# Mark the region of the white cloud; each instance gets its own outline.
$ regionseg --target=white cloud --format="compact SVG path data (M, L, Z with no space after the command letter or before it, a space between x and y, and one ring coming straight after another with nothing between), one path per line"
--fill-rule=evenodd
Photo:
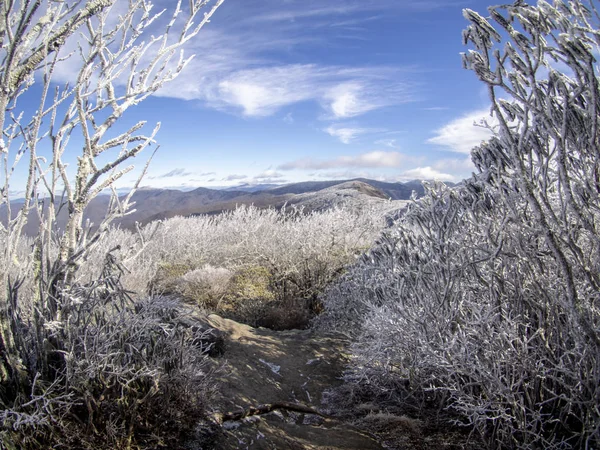
M397 152L392 152L374 151L354 156L341 156L337 158L328 160L319 160L308 158L298 160L284 164L277 168L281 170L293 170L297 169L312 170L353 167L368 168L400 167L405 160L405 156Z
M273 112L273 109L286 103L280 103L284 99L276 97L275 92L271 92L265 87L250 83L240 82L223 81L219 86L219 91L223 100L228 103L241 106L244 110L244 114L252 116L267 115Z
M243 114L247 116L264 116L271 115L283 106L310 99L319 94L310 88L318 83L319 71L314 65L288 65L286 66L244 70L237 71L224 80L219 82L212 91L207 92L207 99L215 106L223 108L232 107L242 110Z
M356 166L363 167L398 167L404 162L404 155L398 152L373 151L373 152L363 154L352 160Z
M364 170L350 170L328 171L324 171L315 172L308 175L314 178L328 180L347 180L361 178L370 179L374 179L380 181L384 181L381 176L381 174L378 174L372 171Z
M467 158L459 159L444 159L436 161L433 165L433 169L447 171L464 175L468 173L473 171L475 167L469 155Z
M332 20L353 13L372 11L381 12L396 8L396 1L384 0L368 5L361 2L349 3L345 0L328 0L326 7L317 2L307 5L305 1L248 0L235 5L235 9L228 9L226 4L217 11L211 24L202 29L198 36L184 46L184 56L196 55L176 79L162 87L155 95L188 100L199 100L211 107L254 117L269 116L285 106L305 101L312 101L320 104L333 119L354 117L382 107L400 104L412 100L416 87L398 68L378 67L335 66L324 64L285 64L277 61L277 54L283 51L288 54L306 43L319 43L326 37L313 31L324 26L329 27ZM58 81L74 81L81 60L76 56L61 64L56 71ZM152 33L161 33L168 18L166 14L153 24ZM77 50L75 39L69 39L66 49ZM159 0L159 6L172 10L172 5L164 0ZM114 6L115 18L120 10ZM318 18L322 18L323 23L314 22ZM119 8L127 8L118 2ZM145 57L151 57L152 49ZM120 83L127 82L124 76Z
M156 95L206 102L210 106L221 110L238 112L246 116L259 117L273 114L285 106L311 100L321 105L331 118L349 118L380 108L413 101L417 87L403 67L377 67L337 66L324 63L285 63L273 58L282 52L289 54L307 44L320 44L325 37L314 30L322 25L315 22L312 18L323 17L329 28L332 18L351 12L371 9L360 2L350 4L345 0L328 0L326 7L316 3L307 6L305 1L293 1L248 0L235 6L235 21L220 20L218 26L211 24L186 48L186 52L197 54L176 80L162 88ZM393 6L395 2L386 0L371 8L384 11ZM220 19L219 10L214 19L215 24Z
M268 180L272 180L284 178L283 174L279 173L272 169L269 169L253 177L253 179L259 181Z
M222 179L222 181L233 181L242 180L248 178L246 175L232 174Z
M343 144L348 144L352 141L358 136L362 134L368 133L374 131L370 129L343 127L332 125L323 130L331 136L338 138Z
M175 88L165 88L158 94L187 99L205 100L210 105L218 109L240 111L246 116L257 117L272 115L283 107L305 101L314 101L322 105L334 119L354 117L379 108L412 101L410 84L405 81L398 81L398 71L388 68L363 68L350 70L339 66L328 66L313 64L292 64L253 68L244 68L244 62L234 59L228 70L214 74L208 74L205 78L199 77L199 72L194 69L194 77L187 73L181 75ZM203 69L198 67L201 75Z
M339 6L327 7L320 7L312 8L302 7L294 9L284 10L262 14L254 18L254 22L271 22L294 21L301 19L335 15L342 15L351 13L357 10L357 5L348 5L340 4Z
M456 177L450 174L441 172L438 171L429 166L424 167L420 167L409 170L404 172L400 177L406 180L411 180L415 179L420 180L428 180L451 181L455 181Z
M344 16L354 13L360 13L364 16L361 21L373 20L371 16L365 14L371 12L381 13L375 18L386 17L384 13L389 13L395 11L403 12L410 11L429 11L443 8L453 5L463 5L459 2L446 0L432 1L422 0L418 2L411 0L389 0L363 1L357 2L346 0L309 1L305 0L259 0L254 2L246 0L248 4L259 10L264 9L261 14L256 16L254 22L284 22L294 24L298 22L302 24L313 23L320 17ZM359 20L350 20L351 25Z
M376 108L377 105L361 99L359 97L362 89L361 85L355 82L347 82L334 87L325 95L325 99L330 102L329 106L335 118L345 118L352 117Z
M340 83L333 86L325 92L322 102L334 119L342 119L354 117L364 114L370 111L397 104L406 103L412 101L413 97L408 83L402 83L394 82L387 68L365 70L346 70L340 69L340 75L354 77L349 81Z
M185 177L190 176L195 174L193 172L189 172L182 168L177 168L165 173L160 175L154 176L149 176L148 179L159 179L163 178L180 177Z
M216 172L203 172L205 173L193 174L198 178L193 178L188 181L192 182L205 182L207 177L216 175Z
M491 118L488 110L476 111L452 121L434 132L437 134L426 142L447 147L451 150L456 152L469 154L472 148L487 140L492 136L492 132L488 129L482 126L476 126L475 123L481 123L482 119L486 119L490 125L494 125L495 119Z
M396 144L397 140L395 139L382 139L375 141L376 146L377 145L381 145L392 148L398 148L398 146Z
M285 184L290 182L289 180L282 178L277 177L275 178L262 178L259 180L254 180L254 183L251 184L273 184L280 185Z

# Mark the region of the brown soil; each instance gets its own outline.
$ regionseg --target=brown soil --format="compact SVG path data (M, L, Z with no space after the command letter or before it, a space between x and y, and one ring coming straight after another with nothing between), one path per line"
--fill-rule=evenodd
M330 416L329 406L324 401L323 392L341 385L341 376L347 361L348 340L341 335L317 333L310 330L275 331L263 328L255 328L211 314L208 318L209 325L222 332L225 341L223 355L215 360L222 365L218 382L219 391L214 406L213 417L222 424L214 442L209 449L289 449L296 450L305 449L340 450L344 449L369 450L393 449L418 450L434 448L445 449L471 449L480 447L465 444L465 436L455 435L449 430L430 430L414 419L382 413L358 414L352 424ZM244 417L239 420L223 420L223 417ZM285 405L299 405L297 412ZM319 414L310 414L312 409Z
M347 340L340 336L332 335L318 335L309 330L274 331L262 328L255 328L210 314L208 323L225 334L225 351L220 360L225 362L219 381L219 391L214 408L222 413L245 409L263 404L286 403L298 403L321 412L327 411L321 401L324 390L341 384L340 377L346 361ZM383 449L373 437L333 418L281 409L266 414L256 415L237 421L227 421L223 423L222 432L213 445L215 449L320 449L335 450L340 449L372 450Z

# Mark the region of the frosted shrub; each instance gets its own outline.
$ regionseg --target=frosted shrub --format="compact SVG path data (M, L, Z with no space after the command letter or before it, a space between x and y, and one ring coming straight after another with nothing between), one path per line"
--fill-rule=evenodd
M193 300L199 305L214 309L218 308L220 302L228 291L234 274L228 269L220 267L215 267L208 265L198 268L186 273L180 278L182 294L186 297Z
M194 331L189 313L176 300L157 297L140 301L133 304L124 299L102 305L107 299L101 290L80 289L73 293L76 306L68 331L58 323L47 323L50 339L48 345L67 334L70 345L65 354L65 364L58 358L51 358L45 370L55 374L56 381L48 386L42 380L48 373L40 373L33 383L30 401L0 412L3 428L0 432L0 440L10 448L36 449L59 448L100 449L131 449L131 442L139 442L138 448L153 448L177 446L192 433L203 415L212 389L209 365L205 354L208 348L201 345L203 335Z
M491 20L467 9L464 14L471 23L463 37L476 48L464 55L464 63L487 85L497 126L490 126L494 137L471 152L479 173L459 187L430 186L424 198L412 204L401 221L376 244L325 297L325 317L319 322L332 325L356 337L353 359L346 380L412 413L433 409L454 415L453 420L478 432L491 448L597 448L600 444L600 256L600 190L598 186L600 98L596 59L599 17L592 2L575 1L550 4L540 1L536 7L522 3L490 9ZM509 41L501 49L494 46L504 35Z
M148 258L146 247L160 226L160 223L152 223L135 231L110 226L98 239L95 246L81 263L77 276L77 283L90 283L102 269L107 252L111 252L122 265L123 272L120 279L125 289L139 295L144 295L149 281L155 273L157 263Z
M0 1L0 164L1 168L0 275L0 439L2 448L16 449L79 448L143 449L178 443L182 435L191 431L204 408L203 400L209 374L202 370L206 357L197 337L190 336L180 309L162 298L134 304L121 278L130 274L129 284L139 286L146 274L143 270L129 271L124 264L137 259L147 236L109 228L114 219L124 216L132 205L132 197L146 171L144 167L128 196L119 197L114 184L134 168L127 163L154 143L160 124L147 131L144 120L127 125L120 121L123 115L179 75L190 59L183 54L183 47L198 34L224 0L206 1L173 2L158 12L150 1L119 2L115 0L29 1ZM84 221L85 208L104 191L111 192L104 217L93 227ZM35 217L39 232L31 241L22 234L30 217ZM23 189L23 201L11 201L14 188ZM67 83L59 82L55 75L61 71L72 79ZM66 225L59 226L58 215L66 211ZM19 173L25 174L21 184L12 177Z
M95 244L79 262L77 272L74 276L73 283L79 285L91 285L102 271L106 261L107 254L119 262L120 272L120 282L125 290L136 297L145 295L149 283L156 273L158 262L150 259L145 249L147 245L161 223L152 223L136 232L129 230L112 227L107 227L106 231L96 240ZM26 317L30 317L34 299L39 292L39 280L36 281L35 260L36 239L24 236L15 249L17 258L10 263L0 256L0 272L7 269L12 277L19 280L19 289L20 305L24 310ZM59 248L56 242L52 242L45 248L50 259L58 257ZM0 235L0 245L3 245L4 236Z
M599 390L598 357L566 303L560 300L564 287L557 264L543 247L543 238L532 222L523 229L511 223L513 211L506 210L477 184L472 182L454 191L439 185L431 189L423 200L411 206L400 225L383 236L376 245L325 297L326 311L317 323L357 337L352 365L346 376L347 381L358 384L413 414L428 408L448 408L461 423L473 426L489 441L503 447L541 445L546 448L579 445L582 439L598 439L597 430L600 419L594 407ZM597 308L590 305L585 311L598 327L600 319Z
M287 319L275 316L290 313L289 322L301 327L320 307L316 296L367 248L373 243L385 224L384 216L395 204L381 203L354 210L340 208L307 214L292 208L281 211L244 206L217 216L177 217L161 222L154 222L134 231L110 227L95 241L95 245L80 262L73 281L79 285L88 285L94 281L104 266L107 252L119 263L120 283L135 298L150 294L173 294L192 304L254 324L284 327ZM23 274L21 292L36 292L34 270L19 271ZM30 265L32 242L24 239L18 247L24 263ZM53 245L48 249L51 254L58 255L58 246ZM266 317L275 310L279 311L273 317ZM261 272L259 278L248 274Z
M282 306L282 310L298 309L307 311L300 322L305 321L320 308L317 296L330 282L341 274L346 266L371 245L385 224L384 215L393 206L387 202L355 210L340 208L324 211L308 213L292 208L282 210L262 209L251 206L243 206L217 216L178 217L165 221L158 229L155 237L148 245L146 257L159 265L153 288L166 293L185 289L184 284L195 284L199 288L202 283L191 282L192 278L199 279L218 275L210 271L220 268L233 273L238 285L225 296L241 307L244 288L238 284L246 272L259 270L265 273L268 292L249 296L259 301L260 311L254 311L253 316L265 314L264 301L273 296Z
M233 275L230 270L220 267L215 267L208 265L206 265L201 268L188 272L182 277L182 281L189 283L195 283L206 287L207 289L216 294L223 294L227 289Z

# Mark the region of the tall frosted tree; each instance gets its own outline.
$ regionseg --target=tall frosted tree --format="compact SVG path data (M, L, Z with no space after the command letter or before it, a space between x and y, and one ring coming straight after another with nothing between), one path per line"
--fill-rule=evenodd
M79 266L115 218L127 213L137 182L129 195L121 198L116 194L115 183L134 168L129 162L154 143L160 124L147 129L145 120L126 127L122 123L123 115L178 76L191 58L183 54L183 47L197 35L223 1L198 0L165 2L166 9L160 11L148 0L5 0L0 3L0 163L3 169L0 203L4 219L0 225L2 252L0 311L0 403L4 428L17 429L19 423L35 424L35 416L17 412L19 404L45 405L46 418L51 417L49 398L36 391L40 386L55 383L64 375L55 360L68 357L74 346L74 324L83 321L83 311L93 316L95 294L77 293L77 273ZM92 229L83 222L84 208L99 194L106 191L113 192L104 221ZM24 225L34 216L40 223L39 232L33 243L33 255L20 254ZM26 273L34 271L36 279L36 291L31 299L18 291ZM62 208L69 213L64 231L57 228L57 214ZM13 203L10 195L13 189L24 188L24 201ZM16 186L16 173L25 173L24 186ZM76 156L76 164L67 164ZM102 322L97 316L95 326Z

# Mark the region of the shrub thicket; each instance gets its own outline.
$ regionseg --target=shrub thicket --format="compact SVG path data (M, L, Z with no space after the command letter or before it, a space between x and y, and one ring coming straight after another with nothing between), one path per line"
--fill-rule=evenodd
M133 168L124 165L154 143L159 124L150 132L144 131L145 120L127 126L119 122L125 113L179 75L188 61L181 50L206 24L223 0L216 0L208 10L209 1L196 0L165 5L170 11L154 12L150 1L117 2L113 0L31 1L0 1L0 163L2 178L0 192L0 387L0 447L12 449L83 448L137 449L167 447L191 430L204 410L204 397L208 390L203 327L186 317L184 310L169 300L158 298L133 302L121 282L121 257L144 247L145 234L130 236L108 228L113 220L126 214L145 170L141 173L129 195L118 197L114 184ZM112 191L104 218L93 228L84 222L84 209L104 190ZM36 217L40 232L30 241L22 233L31 216ZM62 230L56 218L61 210L69 214ZM117 249L109 237L123 237L125 248ZM23 201L11 201L14 188L23 190ZM58 84L55 75L61 71L71 82ZM20 171L24 179L16 181Z
M157 274L149 281L151 291L164 294L175 294L194 304L247 323L281 329L303 327L312 316L320 311L318 296L331 282L342 274L348 264L354 262L356 257L371 246L385 224L384 215L394 204L385 202L376 202L361 209L337 208L324 211L306 213L292 208L281 211L244 206L218 216L178 217L164 221L142 255L144 267L154 266Z
M4 391L2 398L4 405L12 405L0 411L3 427L0 437L6 448L48 449L87 449L174 448L187 436L191 435L204 413L211 389L210 380L211 365L206 361L206 353L210 352L210 330L177 300L159 297L133 301L120 284L120 273L109 253L104 271L87 285L74 284L65 294L73 299L68 321L45 321L42 339L32 334L36 322L43 320L36 311L26 320L30 325L23 329L18 341L25 366L36 368L36 373L27 391Z
M219 216L178 217L131 231L108 227L80 262L69 287L60 294L70 299L65 321L57 320L53 309L42 310L32 301L43 287L35 271L36 255L29 250L35 242L24 238L16 249L22 266L18 268L1 258L0 263L19 275L19 286L12 288L19 301L19 319L23 324L17 341L25 366L35 368L37 374L25 391L2 398L7 406L0 415L5 427L2 438L7 448L116 448L169 446L191 432L202 416L210 388L210 372L205 353L210 350L206 327L189 316L195 310L214 311L248 323L280 329L305 326L315 310L314 297L366 248L370 246L385 224L384 215L393 204L382 202L355 211L342 208L305 214L295 209L280 211L245 206ZM58 255L57 244L46 249L50 255Z
M477 431L492 448L597 448L600 444L600 228L600 170L598 125L600 116L600 94L596 63L599 18L593 2L575 1L550 4L541 1L534 7L518 1L513 5L491 8L489 21L469 9L464 13L471 24L465 32L465 41L476 47L465 55L464 61L489 88L494 118L492 138L471 152L479 173L453 190L440 184L430 185L424 198L413 203L398 226L383 235L376 246L325 296L326 313L319 321L355 336L354 358L346 378L361 389L416 414L433 407L455 415L452 419ZM499 50L493 46L505 36L506 44Z

